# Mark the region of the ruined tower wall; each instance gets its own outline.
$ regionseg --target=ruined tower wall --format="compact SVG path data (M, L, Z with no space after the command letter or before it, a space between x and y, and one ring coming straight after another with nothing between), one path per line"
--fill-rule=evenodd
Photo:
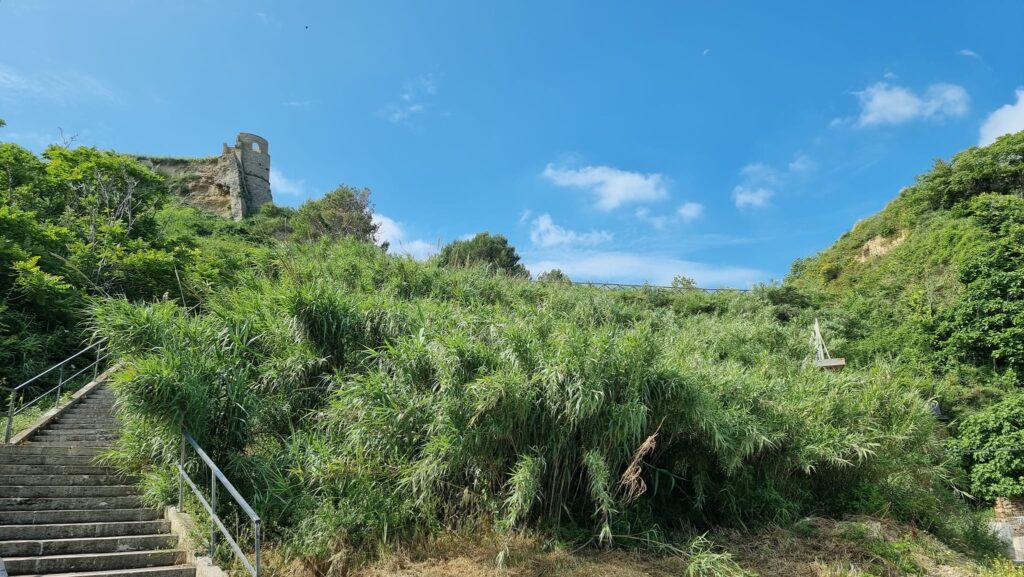
M254 134L239 133L234 147L224 144L221 156L202 158L174 158L138 157L139 161L154 171L167 177L173 190L189 205L216 213L222 216L239 220L257 212L262 205L273 201L269 179L270 161L267 140Z

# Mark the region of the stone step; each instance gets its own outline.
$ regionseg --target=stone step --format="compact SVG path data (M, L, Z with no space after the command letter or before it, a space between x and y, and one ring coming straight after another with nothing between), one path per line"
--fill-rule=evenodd
M99 420L101 421L113 419L116 417L111 409L74 408L66 411L64 414L65 418L84 420L84 419Z
M0 487L7 486L54 486L69 485L73 486L120 485L135 484L139 478L113 474L108 475L70 474L47 475L37 474L29 474L27 475L0 475ZM2 467L0 472L8 473L9 467Z
M135 551L148 551L175 548L178 538L168 534L163 535L144 535L97 537L60 539L0 541L0 557L17 557L107 553Z
M80 572L70 573L49 573L45 577L195 577L195 568L191 566L181 565L174 566L153 567L130 569L124 569L113 571ZM28 575L24 577L43 577L42 575Z
M78 441L86 441L115 440L120 437L119 433L109 430L86 429L75 431L42 431L32 436L32 441L56 441L73 444Z
M29 445L77 448L106 448L112 445L112 441L67 441L59 439L32 440L28 442Z
M185 554L182 550L171 549L171 550L127 552L20 557L5 557L4 561L9 575L45 574L50 573L96 571L111 571L137 568L181 565L185 560Z
M101 410L97 410L93 408L88 408L80 409L72 407L62 412L57 418L58 420L77 419L85 418L90 416L89 413L101 413L101 415L95 418L99 420L117 420L116 414L113 408L109 408ZM75 414L77 413L84 413L82 414Z
M48 431L81 430L111 430L115 431L120 429L120 425L113 421L75 421L69 422L61 420L52 423L47 426L45 430Z
M64 413L67 414L97 412L102 413L113 413L114 408L112 403L88 402L82 402L68 408Z
M138 496L117 496L115 497L65 497L61 498L27 497L0 497L0 511L48 511L76 509L135 509L144 507Z
M117 468L109 466L86 465L22 464L15 465L11 464L5 464L0 470L0 472L9 475L36 475L43 476L66 475L119 475Z
M0 445L0 462L9 462L5 457L12 456L36 455L57 456L79 456L92 457L101 452L101 448L71 446L65 447L43 445L25 444L18 445Z
M5 486L0 485L0 499L7 498L44 498L48 499L67 498L112 497L124 497L138 495L142 491L135 485L51 485Z
M28 466L85 466L97 464L97 457L88 455L78 456L35 454L15 455L4 455L0 454L0 458L11 465Z
M149 521L103 522L88 523L42 524L0 525L0 541L10 540L70 539L120 536L166 534L170 533L170 522L165 520Z
M35 510L16 510L6 511L0 510L0 525L18 525L39 524L43 525L67 523L75 524L80 523L112 523L153 521L162 519L162 513L159 509L136 508L120 508L111 507L98 509Z

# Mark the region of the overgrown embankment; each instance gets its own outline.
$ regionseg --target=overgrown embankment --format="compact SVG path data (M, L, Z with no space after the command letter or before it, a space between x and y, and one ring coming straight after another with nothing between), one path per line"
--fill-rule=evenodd
M766 287L749 294L660 291L617 292L567 285L538 284L477 269L450 270L387 255L372 245L344 242L289 247L233 287L212 291L201 308L191 312L172 300L144 305L109 299L94 309L96 328L126 364L116 383L127 428L116 457L128 469L144 472L152 500L171 499L178 427L189 428L270 522L272 536L292 555L322 569L372 556L383 543L392 546L453 530L481 530L509 537L523 530L595 546L669 543L679 535L708 527L790 523L808 514L886 513L930 529L966 552L989 542L953 494L938 427L921 394L926 385L887 362L836 374L803 366L811 310L789 290Z

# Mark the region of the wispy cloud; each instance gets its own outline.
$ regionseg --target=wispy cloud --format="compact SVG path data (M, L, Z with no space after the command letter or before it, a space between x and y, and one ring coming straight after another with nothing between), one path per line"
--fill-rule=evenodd
M739 185L733 189L733 196L736 207L741 209L750 207L759 208L767 206L771 198L775 195L775 191L771 189L761 187L757 188Z
M763 162L757 162L748 164L739 171L739 184L734 187L732 195L736 207L741 209L752 208L761 208L767 206L775 195L778 188L789 183L796 177L813 171L817 166L811 157L801 152L796 154L793 159L786 166L785 170L778 169L773 166Z
M703 215L704 207L702 204L695 202L685 202L673 212L666 214L656 214L646 207L641 207L637 208L634 214L637 219L646 223L656 229L662 229L671 224L682 223L684 224L692 222L698 219Z
M545 213L535 218L531 224L530 237L533 244L542 247L568 246L575 245L592 246L611 241L614 237L610 232L594 230L587 232L579 232L564 228L555 223L549 214Z
M16 143L33 151L40 152L50 145L61 142L60 134L56 130L51 133L36 131L9 131L5 130L0 132L0 140Z
M1004 105L991 113L981 126L979 136L979 145L985 146L994 142L999 136L1024 130L1024 88L1017 88L1016 93L1016 103Z
M694 202L684 202L677 210L677 214L681 217L684 222L690 222L700 218L703 214L704 208L702 204Z
M25 98L42 99L64 105L87 99L116 103L120 100L113 90L98 78L81 72L67 72L63 73L43 72L24 74L13 68L0 64L0 100L14 101Z
M757 282L768 280L769 274L758 269L730 266L721 266L674 258L670 256L614 251L569 251L550 258L528 260L526 266L535 275L558 268L576 280L585 280L638 283L647 282L660 285L669 285L675 276L681 275L693 278L699 286L710 287L727 286L741 288L748 287Z
M637 219L646 223L656 229L662 229L669 223L670 219L667 215L654 215L648 207L640 207L635 210L634 214Z
M788 165L788 170L793 173L806 173L812 171L816 168L816 165L812 159L807 155L803 153L798 153Z
M294 100L283 102L284 106L291 108L307 108L319 103L319 100Z
M588 166L577 169L559 167L549 163L541 175L557 186L588 190L595 198L597 208L606 211L613 210L624 204L657 201L668 197L667 180L663 175L656 173L647 174L622 170L608 166Z
M440 251L439 242L431 242L420 239L409 239L405 227L399 222L379 213L373 215L372 221L379 226L376 236L376 242L389 242L388 252L395 254L403 254L411 256L418 260L423 260Z
M379 111L380 115L391 123L405 123L415 116L423 113L427 108L427 104L437 93L437 81L433 74L426 74L405 83L398 102L387 105Z
M860 111L854 125L861 128L875 126L900 124L915 120L938 120L966 116L970 106L970 99L966 90L959 85L943 83L932 84L920 95L908 88L878 81L861 91L855 92L860 104Z
M272 193L300 197L305 195L305 185L304 180L295 180L287 178L281 171L275 168L270 168L270 184Z
M957 55L973 59L980 61L984 61L981 55L975 51L970 49L962 49L957 51Z
M273 19L267 14L259 11L255 13L256 18L263 24L266 25L273 23Z

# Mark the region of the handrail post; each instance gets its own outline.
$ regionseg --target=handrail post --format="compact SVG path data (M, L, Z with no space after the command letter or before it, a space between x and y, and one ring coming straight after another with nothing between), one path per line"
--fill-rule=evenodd
M4 444L8 444L10 442L11 434L17 391L12 390L11 393L5 428Z
M216 518L217 504L217 480L215 470L211 468L211 473L210 477L211 481L211 510ZM215 524L212 524L210 531L210 554L211 562L214 562L215 551L216 531L217 529Z
M254 521L255 561L255 577L260 577L261 555L261 520L258 519Z
M183 477L185 473L184 465L185 461L185 447L186 441L184 436L184 432L181 433L180 440L178 483L178 511L179 513L183 512Z
M56 397L58 404L60 399L63 385L64 383L64 366L65 365L61 364L59 369L58 384L56 393Z

